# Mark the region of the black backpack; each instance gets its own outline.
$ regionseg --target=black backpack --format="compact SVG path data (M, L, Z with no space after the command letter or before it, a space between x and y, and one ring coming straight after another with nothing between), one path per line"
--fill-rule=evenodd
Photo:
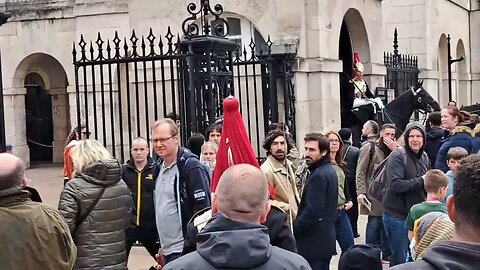
M375 200L381 203L383 199L384 194L388 189L386 182L387 181L386 176L386 165L389 158L391 154L386 158L376 167L373 170L368 189L368 194ZM404 162L404 166L406 166L407 160L406 154L406 150L402 147L398 148L402 154Z

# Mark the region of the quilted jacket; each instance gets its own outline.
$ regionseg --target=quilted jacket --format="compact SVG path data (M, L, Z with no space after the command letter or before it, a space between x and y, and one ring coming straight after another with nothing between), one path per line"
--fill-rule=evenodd
M132 203L128 187L121 178L121 168L119 162L115 160L100 160L86 166L81 173L77 173L71 181L67 182L60 199L59 210L66 220L68 224L77 248L77 259L73 269L127 269L127 260L124 230L131 226L131 217ZM105 189L100 199L91 212L82 223L77 225L77 219L90 209L95 200L101 193Z

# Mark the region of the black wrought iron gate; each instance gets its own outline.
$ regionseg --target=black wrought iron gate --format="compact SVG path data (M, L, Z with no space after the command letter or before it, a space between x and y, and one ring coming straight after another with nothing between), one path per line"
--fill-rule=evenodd
M292 67L295 55L291 54L272 54L272 43L269 37L265 45L257 46L253 39L249 46L242 49L234 42L226 38L228 31L228 22L219 16L224 12L220 4L211 9L208 1L203 1L198 10L194 4L188 5L187 9L191 16L183 22L183 38L173 34L169 27L165 36L156 36L151 29L147 36L138 36L134 30L129 38L120 38L117 32L113 38L105 41L99 32L96 40L87 42L82 35L78 44L74 44L73 55L75 71L76 103L76 125L83 124L92 133L92 137L101 141L111 152L114 156L123 161L129 156L130 143L135 138L141 136L149 139L149 126L156 120L170 115L179 116L182 141L186 142L189 136L196 132L203 133L210 124L222 117L222 103L224 98L230 95L234 95L239 98L241 111L254 149L258 156L262 155L261 146L266 131L270 123L282 121L286 122L295 137L295 99Z

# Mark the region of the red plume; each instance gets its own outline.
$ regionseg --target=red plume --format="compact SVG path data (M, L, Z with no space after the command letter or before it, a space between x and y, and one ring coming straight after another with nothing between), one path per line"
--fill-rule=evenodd
M220 178L224 171L230 167L228 150L229 148L233 160L233 164L250 164L258 168L260 167L246 131L245 125L239 110L239 102L237 98L233 97L229 97L223 100L224 116L221 140L217 154L216 161L216 167L213 175L211 191L215 192L217 186ZM269 185L270 196L272 196L273 188ZM227 143L227 138L228 140L228 146Z

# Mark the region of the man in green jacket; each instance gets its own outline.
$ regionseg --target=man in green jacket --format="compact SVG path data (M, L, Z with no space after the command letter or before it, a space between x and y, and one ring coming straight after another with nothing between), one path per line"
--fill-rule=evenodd
M0 158L0 255L1 270L28 269L72 269L76 258L77 250L71 237L68 225L59 212L53 208L43 204L31 201L29 192L25 190L21 186L25 179L25 166L20 159L11 154L1 153Z

